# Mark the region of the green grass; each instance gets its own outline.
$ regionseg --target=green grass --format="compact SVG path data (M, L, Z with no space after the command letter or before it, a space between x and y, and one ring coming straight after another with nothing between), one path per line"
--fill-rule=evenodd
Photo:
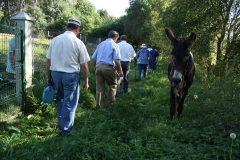
M218 77L206 72L200 65L197 65L197 71L193 85L189 91L181 119L174 118L171 122L169 119L169 97L170 87L167 77L167 60L163 58L156 72L141 80L135 78L135 72L137 75L137 68L131 64L129 93L120 95L113 107L97 110L93 108L94 104L95 90L95 76L93 73L92 62L89 63L90 73L90 87L88 91L81 91L80 102L76 112L74 131L67 137L62 137L59 135L60 131L57 127L57 123L55 105L43 105L40 100L44 85L46 85L43 77L36 78L35 84L40 83L33 88L34 94L29 96L30 101L27 107L32 109L28 114L6 124L0 131L0 155L3 160L12 159L34 159L38 160L47 159L83 159L87 160L98 159L134 159L189 160L198 160L202 159L215 160L236 160L240 159L240 143L239 139L240 131L240 111L239 106L240 88L239 79L237 79L230 73L225 72L224 76ZM237 138L232 140L229 136L231 132L237 134ZM44 71L38 73L38 75L46 73Z

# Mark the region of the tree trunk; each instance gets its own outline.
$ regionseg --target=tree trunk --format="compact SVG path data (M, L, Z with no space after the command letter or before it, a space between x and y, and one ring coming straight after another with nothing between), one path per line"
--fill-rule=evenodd
M223 24L221 34L219 38L218 36L217 45L217 57L216 58L217 62L221 59L222 55L222 52L221 47L225 34L226 30L225 29L225 24Z

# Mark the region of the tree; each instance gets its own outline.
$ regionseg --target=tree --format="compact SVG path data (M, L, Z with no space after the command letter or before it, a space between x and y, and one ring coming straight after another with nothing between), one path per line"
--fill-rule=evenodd
M19 1L11 0L3 0L1 4L2 10L4 14L4 18L3 21L5 21L9 26L11 22L10 21L11 17L17 14L20 10L19 7L20 9Z
M127 15L126 20L124 26L124 33L131 39L131 43L136 46L140 45L142 43L149 43L150 39L150 35L152 28L150 24L151 20L151 5L150 1L146 0L140 0L138 1L133 1L130 3L130 7L127 10Z
M2 12L2 7L0 7L0 21L4 15L3 10Z
M112 20L108 21L104 24L93 30L89 35L93 37L100 37L104 39L107 38L108 34L110 30L116 30L119 34L120 35L124 34L124 22L126 18L127 17L123 16L122 17L115 19L113 18Z
M226 26L226 41L227 45L226 46L226 50L224 58L226 60L231 60L236 57L239 57L240 55L240 51L238 45L239 45L240 37L239 38L240 32L240 4L239 0L235 0L231 1L227 4L226 4L229 8L229 12L227 12L228 16L226 15L225 15L228 20ZM221 16L224 17L224 15Z
M159 15L159 20L156 24L158 28L162 28L169 27L173 30L177 37L181 37L186 36L189 32L194 31L197 33L197 38L202 40L197 40L193 49L195 53L199 53L195 57L202 59L208 59L213 57L211 56L215 53L216 61L217 62L223 59L227 60L227 59L235 57L236 50L234 49L239 38L239 34L240 8L239 0L212 0L208 1L196 0L194 2L191 0L173 0L165 2L161 0L153 0L152 3L154 4L152 10L152 15L157 12ZM212 66L212 59L206 61L208 66ZM160 36L162 34L157 34Z
M173 0L169 2L163 3L161 14L159 17L163 17L160 28L164 28L169 27L174 31L176 37L187 37L190 32L193 31L197 33L197 39L196 43L192 49L192 53L194 54L196 60L204 61L206 66L211 66L211 62L212 63L210 59L212 51L216 48L211 44L215 41L216 35L216 25L212 19L212 15L213 10L211 10L212 6L211 2L207 1L202 1L198 0L194 1L188 0Z
M108 21L109 20L109 16L107 10L101 9L96 12L100 15L100 18L104 21Z
M88 35L93 29L97 28L97 26L101 25L101 22L100 17L98 13L96 13L95 8L93 5L86 0L76 0L75 4L74 5L74 15L75 15L80 19L82 23L81 28L81 33L85 35Z
M45 28L47 24L46 19L45 20L46 15L42 12L41 8L40 8L35 4L31 5L26 6L26 13L31 17L34 19L34 28L37 30L41 29L45 29Z
M33 4L32 0L4 0L0 2L2 3L1 4L2 10L4 14L4 19L2 19L2 21L6 21L8 25L10 25L11 17L16 15L21 12L25 5L26 4L32 5Z

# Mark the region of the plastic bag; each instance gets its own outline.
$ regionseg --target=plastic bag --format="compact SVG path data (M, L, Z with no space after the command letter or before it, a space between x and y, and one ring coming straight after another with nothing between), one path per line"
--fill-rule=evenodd
M44 88L42 96L42 101L43 103L52 104L53 100L54 100L55 92L53 86L50 84Z
M117 81L117 85L120 85L122 83L123 77L120 77Z

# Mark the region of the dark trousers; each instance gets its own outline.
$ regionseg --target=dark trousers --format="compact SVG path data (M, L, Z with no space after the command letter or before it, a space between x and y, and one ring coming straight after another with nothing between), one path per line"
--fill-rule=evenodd
M123 89L124 93L128 92L128 76L130 69L130 62L128 61L121 61L121 65L123 73ZM119 94L120 90L120 84L118 84L117 89L117 94Z
M143 71L143 76L145 79L147 75L148 65L149 64L138 64L138 74L139 78L142 78L142 69Z

